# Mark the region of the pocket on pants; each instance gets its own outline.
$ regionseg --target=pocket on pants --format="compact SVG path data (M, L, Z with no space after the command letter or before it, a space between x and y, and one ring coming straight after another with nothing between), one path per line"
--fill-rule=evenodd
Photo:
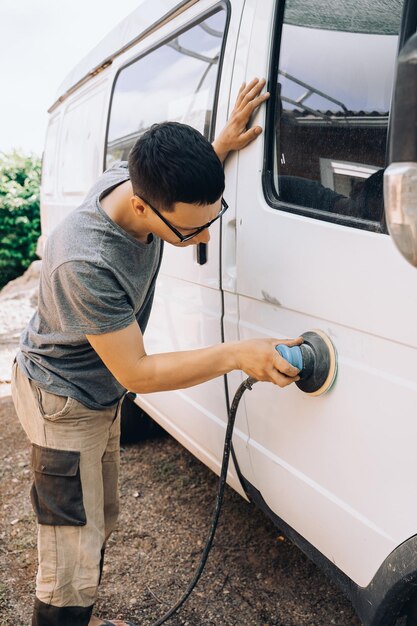
M63 525L80 526L86 524L86 516L83 501L82 487L80 473L80 452L42 447L36 444L32 444L32 468L34 472L34 481L31 491L31 499L39 524L52 525Z
M38 406L43 417L48 420L54 421L67 415L76 403L76 402L73 398L65 396L60 396L47 391L35 384L34 385L36 392Z

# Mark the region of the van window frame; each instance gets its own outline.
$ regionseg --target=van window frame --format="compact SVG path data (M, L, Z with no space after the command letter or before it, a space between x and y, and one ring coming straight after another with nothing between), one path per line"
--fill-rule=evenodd
M226 15L225 24L218 65L218 72L214 91L212 115L210 122L210 127L208 139L211 143L214 139L214 134L216 123L218 99L224 57L230 19L230 15L231 9L230 0L220 0L217 3L196 17L191 19L168 34L162 39L146 48L119 68L116 73L113 80L110 97L107 115L105 138L104 140L103 173L106 169L108 137L114 94L116 85L119 75L123 70L150 54L176 37L189 30L220 10L224 8Z
M280 52L286 0L277 0L272 31L272 41L268 77L270 97L266 109L263 169L262 174L262 185L265 199L271 208L323 221L377 233L388 234L384 213L380 222L378 222L357 217L331 213L310 207L304 207L279 200L276 191L274 181L274 160L275 142L274 127L277 105L277 81L280 58ZM400 30L398 37L401 43L401 36L404 25L404 18L406 11L410 4L409 0L404 0ZM391 109L388 116L387 147L390 130Z

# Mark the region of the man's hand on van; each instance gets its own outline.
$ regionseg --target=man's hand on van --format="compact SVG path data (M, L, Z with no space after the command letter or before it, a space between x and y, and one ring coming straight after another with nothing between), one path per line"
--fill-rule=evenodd
M225 160L229 152L233 150L239 150L245 147L261 134L262 129L259 125L247 130L247 126L254 111L264 102L269 98L269 92L262 94L261 93L266 83L265 79L254 78L249 84L243 83L240 88L234 108L226 125L213 143L213 147L222 162Z
M258 339L244 340L237 343L237 365L236 369L240 369L250 376L260 381L272 382L281 387L285 387L293 382L300 380L298 375L299 370L290 364L287 360L283 358L275 348L278 344L284 344L291 347L303 343L303 338L299 337L293 340L269 339Z

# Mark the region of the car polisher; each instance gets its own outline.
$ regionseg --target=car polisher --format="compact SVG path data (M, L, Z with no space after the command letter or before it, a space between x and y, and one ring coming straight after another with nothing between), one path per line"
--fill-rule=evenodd
M295 383L300 390L312 396L320 396L327 392L332 386L336 377L337 371L337 361L335 348L329 337L323 332L319 330L305 332L301 335L305 341L299 346L290 347L283 344L277 345L276 349L284 359L301 371L299 372L300 380Z

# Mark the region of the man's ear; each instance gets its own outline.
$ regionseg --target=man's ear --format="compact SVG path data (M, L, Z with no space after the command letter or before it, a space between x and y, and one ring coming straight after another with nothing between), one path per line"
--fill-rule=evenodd
M148 207L147 206L141 199L136 196L132 196L130 200L132 208L136 215L140 217L144 217L143 216Z

